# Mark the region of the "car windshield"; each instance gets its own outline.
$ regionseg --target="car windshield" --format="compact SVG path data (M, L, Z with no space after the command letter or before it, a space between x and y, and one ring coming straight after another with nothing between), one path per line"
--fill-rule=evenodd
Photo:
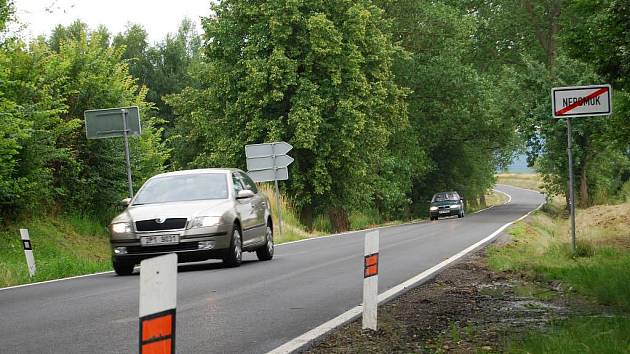
M161 177L149 180L140 191L134 200L133 205L186 201L217 199L228 199L227 174L215 173L204 174L178 175Z
M461 198L455 193L439 193L433 196L433 202L450 201L457 201Z

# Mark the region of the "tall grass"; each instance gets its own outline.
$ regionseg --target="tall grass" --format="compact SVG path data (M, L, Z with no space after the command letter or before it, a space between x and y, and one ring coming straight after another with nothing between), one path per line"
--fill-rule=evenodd
M312 232L308 232L304 226L300 223L297 211L291 200L284 195L279 195L280 208L282 219L283 232L280 232L277 199L274 191L274 187L270 184L261 184L259 187L262 193L266 195L270 202L270 207L272 210L272 216L275 224L274 227L274 241L277 243L281 243L314 237L320 234L316 231Z

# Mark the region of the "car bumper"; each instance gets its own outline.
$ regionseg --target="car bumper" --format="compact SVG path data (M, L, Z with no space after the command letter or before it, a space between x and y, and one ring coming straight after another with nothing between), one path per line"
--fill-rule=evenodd
M460 211L460 209L452 209L447 212L448 213L444 213L437 211L430 211L430 217L434 218L437 217L455 216L459 215Z
M182 236L179 243L175 244L170 244L147 246L142 246L139 239L140 235L137 239L131 240L112 240L111 243L113 260L119 261L139 263L141 260L166 254L174 253L178 255L178 262L188 262L201 261L214 258L222 258L225 252L229 248L230 242L230 238L227 232L217 232L210 234L189 236Z

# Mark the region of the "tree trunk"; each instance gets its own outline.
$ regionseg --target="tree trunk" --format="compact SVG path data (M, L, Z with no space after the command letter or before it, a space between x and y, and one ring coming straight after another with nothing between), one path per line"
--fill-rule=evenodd
M487 206L485 194L482 194L479 199L480 200L480 204L482 208L485 208Z
M313 209L309 206L302 208L300 212L300 220L304 226L305 225L309 230L313 231L313 219L314 221Z
M328 212L334 231L335 232L343 232L349 230L349 220L347 212L342 208L330 208Z

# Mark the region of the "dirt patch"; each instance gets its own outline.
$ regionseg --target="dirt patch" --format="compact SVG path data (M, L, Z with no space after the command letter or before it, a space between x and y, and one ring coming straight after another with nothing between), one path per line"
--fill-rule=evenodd
M493 272L487 267L482 251L441 273L432 281L410 291L398 298L379 308L379 330L375 332L361 330L360 319L343 327L309 350L308 353L359 353L363 352L394 353L425 353L438 352L459 353L482 352L501 352L507 340L533 330L543 329L553 320L566 318L570 314L601 314L602 310L572 294L559 283L534 283L514 274Z

